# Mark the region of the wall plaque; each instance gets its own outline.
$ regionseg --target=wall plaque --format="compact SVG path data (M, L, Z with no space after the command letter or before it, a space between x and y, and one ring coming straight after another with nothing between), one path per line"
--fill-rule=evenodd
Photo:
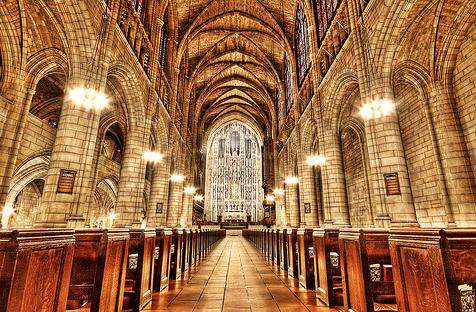
M394 195L401 195L400 185L399 184L398 173L386 173L388 174L384 174L386 193L387 196Z
M309 203L304 203L304 209L305 213L311 213L311 204Z
M156 203L156 213L160 214L163 213L163 203Z
M59 178L57 186L57 193L70 194L72 194L75 181L76 173L78 173L74 170L65 169L61 169Z

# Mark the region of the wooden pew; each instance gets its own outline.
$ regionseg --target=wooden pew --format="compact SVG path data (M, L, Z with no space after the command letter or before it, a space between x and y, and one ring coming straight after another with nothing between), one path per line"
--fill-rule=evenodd
M0 312L9 312L52 311L58 312L65 311L74 250L74 231L67 229L58 230L54 229L43 230L29 229L27 230L0 230Z
M126 273L126 281L124 295L123 311L139 311L152 300L154 268L154 257L156 229L130 229L130 235L128 259L128 263Z
M272 229L267 229L267 260L271 262L273 261L273 234Z
M300 285L307 289L314 289L315 285L314 278L314 250L312 238L312 229L298 229L297 233L298 251L298 276Z
M296 278L298 278L298 260L297 237L297 229L288 228L286 231L286 242L287 252L288 276Z
M76 230L74 235L76 240L71 278L68 296L68 310L81 309L81 311L122 311L124 289L128 256L129 240L129 231L126 229L83 229Z
M170 250L172 231L171 229L163 228L156 228L156 240L154 252L154 276L153 280L154 286L154 292L158 292L168 287L169 282L170 262Z
M342 280L339 256L339 244L338 240L339 230L330 228L318 228L313 230L314 255L314 269L316 296L319 299L329 306L339 306L343 305Z
M191 230L189 229L184 229L183 238L183 239L182 243L184 247L183 250L184 251L182 257L182 272L184 272L188 271L191 266Z
M388 241L389 233L389 229L340 229L339 236L339 244L342 276L344 309L350 309L361 312L371 312L377 309L380 311L396 311L396 302L393 281L388 273L391 269L391 261Z
M391 229L389 239L398 307L398 311L405 312L464 312L469 311L474 312L474 300L471 308L470 300L462 300L462 292L459 288L468 288L467 295L474 294L476 283L476 228L468 229Z
M288 259L287 244L287 240L286 229L280 229L279 231L278 229L279 241L279 249L280 261L279 259L280 268L283 272L287 272L288 268Z
M182 251L182 241L183 229L172 229L172 237L170 251L171 256L170 257L170 276L169 274L170 279L180 279L182 273L182 269L181 267L182 263L181 259Z
M197 247L198 247L197 243L198 231L197 229L192 229L191 232L191 265L193 266L198 262L197 258L198 252Z
M279 237L278 230L276 229L272 229L271 233L272 237L272 260L271 258L272 265L279 269Z

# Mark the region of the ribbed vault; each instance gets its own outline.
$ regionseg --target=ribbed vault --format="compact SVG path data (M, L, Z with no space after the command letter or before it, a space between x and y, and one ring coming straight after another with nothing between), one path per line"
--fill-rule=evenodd
M196 1L184 0L177 2L178 31L180 40L175 67L179 69L182 79L179 79L179 101L188 112L188 123L198 147L202 144L202 134L219 119L230 114L239 114L253 123L260 125L262 132L275 136L277 121L277 107L276 94L280 99L284 98L283 76L285 56L288 52L293 67L294 59L291 53L293 27L286 27L294 24L296 1L221 0L209 1L202 0Z

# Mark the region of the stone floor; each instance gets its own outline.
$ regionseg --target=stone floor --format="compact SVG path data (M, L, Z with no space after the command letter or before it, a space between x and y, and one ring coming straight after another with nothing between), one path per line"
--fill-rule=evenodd
M168 291L155 294L151 305L143 311L158 311L294 311L311 311L328 312L343 311L343 309L333 309L325 307L314 298L314 293L299 287L295 279L289 279L283 274L273 269L250 243L240 236L228 236L218 244L199 266L182 280L174 282Z

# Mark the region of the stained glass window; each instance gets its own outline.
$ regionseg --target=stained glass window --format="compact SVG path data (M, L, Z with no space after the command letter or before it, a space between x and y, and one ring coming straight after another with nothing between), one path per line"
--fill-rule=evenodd
M319 42L322 42L329 27L336 13L337 9L341 2L341 0L315 0L316 17L317 21L318 29Z
M166 62L167 55L168 35L168 13L167 10L164 16L164 23L162 27L160 40L159 57L161 68L162 66L163 70Z
M275 92L275 98L276 112L278 128L279 128L279 124L282 116L281 102L279 89L276 89Z
M292 82L292 74L291 67L288 55L286 53L285 58L285 76L284 74L285 82L285 95L286 113L290 113L289 112L293 104L293 91L294 93Z
M309 48L308 28L307 19L304 11L301 5L299 5L297 10L296 17L296 44L298 68L298 80L300 85L301 85L310 67L311 62Z
M217 221L219 216L224 220L246 220L249 215L252 221L259 221L263 218L262 203L263 198L262 177L262 159L261 144L257 133L244 123L237 121L230 121L218 129L211 138L211 142L207 150L205 207L206 219L210 221Z

